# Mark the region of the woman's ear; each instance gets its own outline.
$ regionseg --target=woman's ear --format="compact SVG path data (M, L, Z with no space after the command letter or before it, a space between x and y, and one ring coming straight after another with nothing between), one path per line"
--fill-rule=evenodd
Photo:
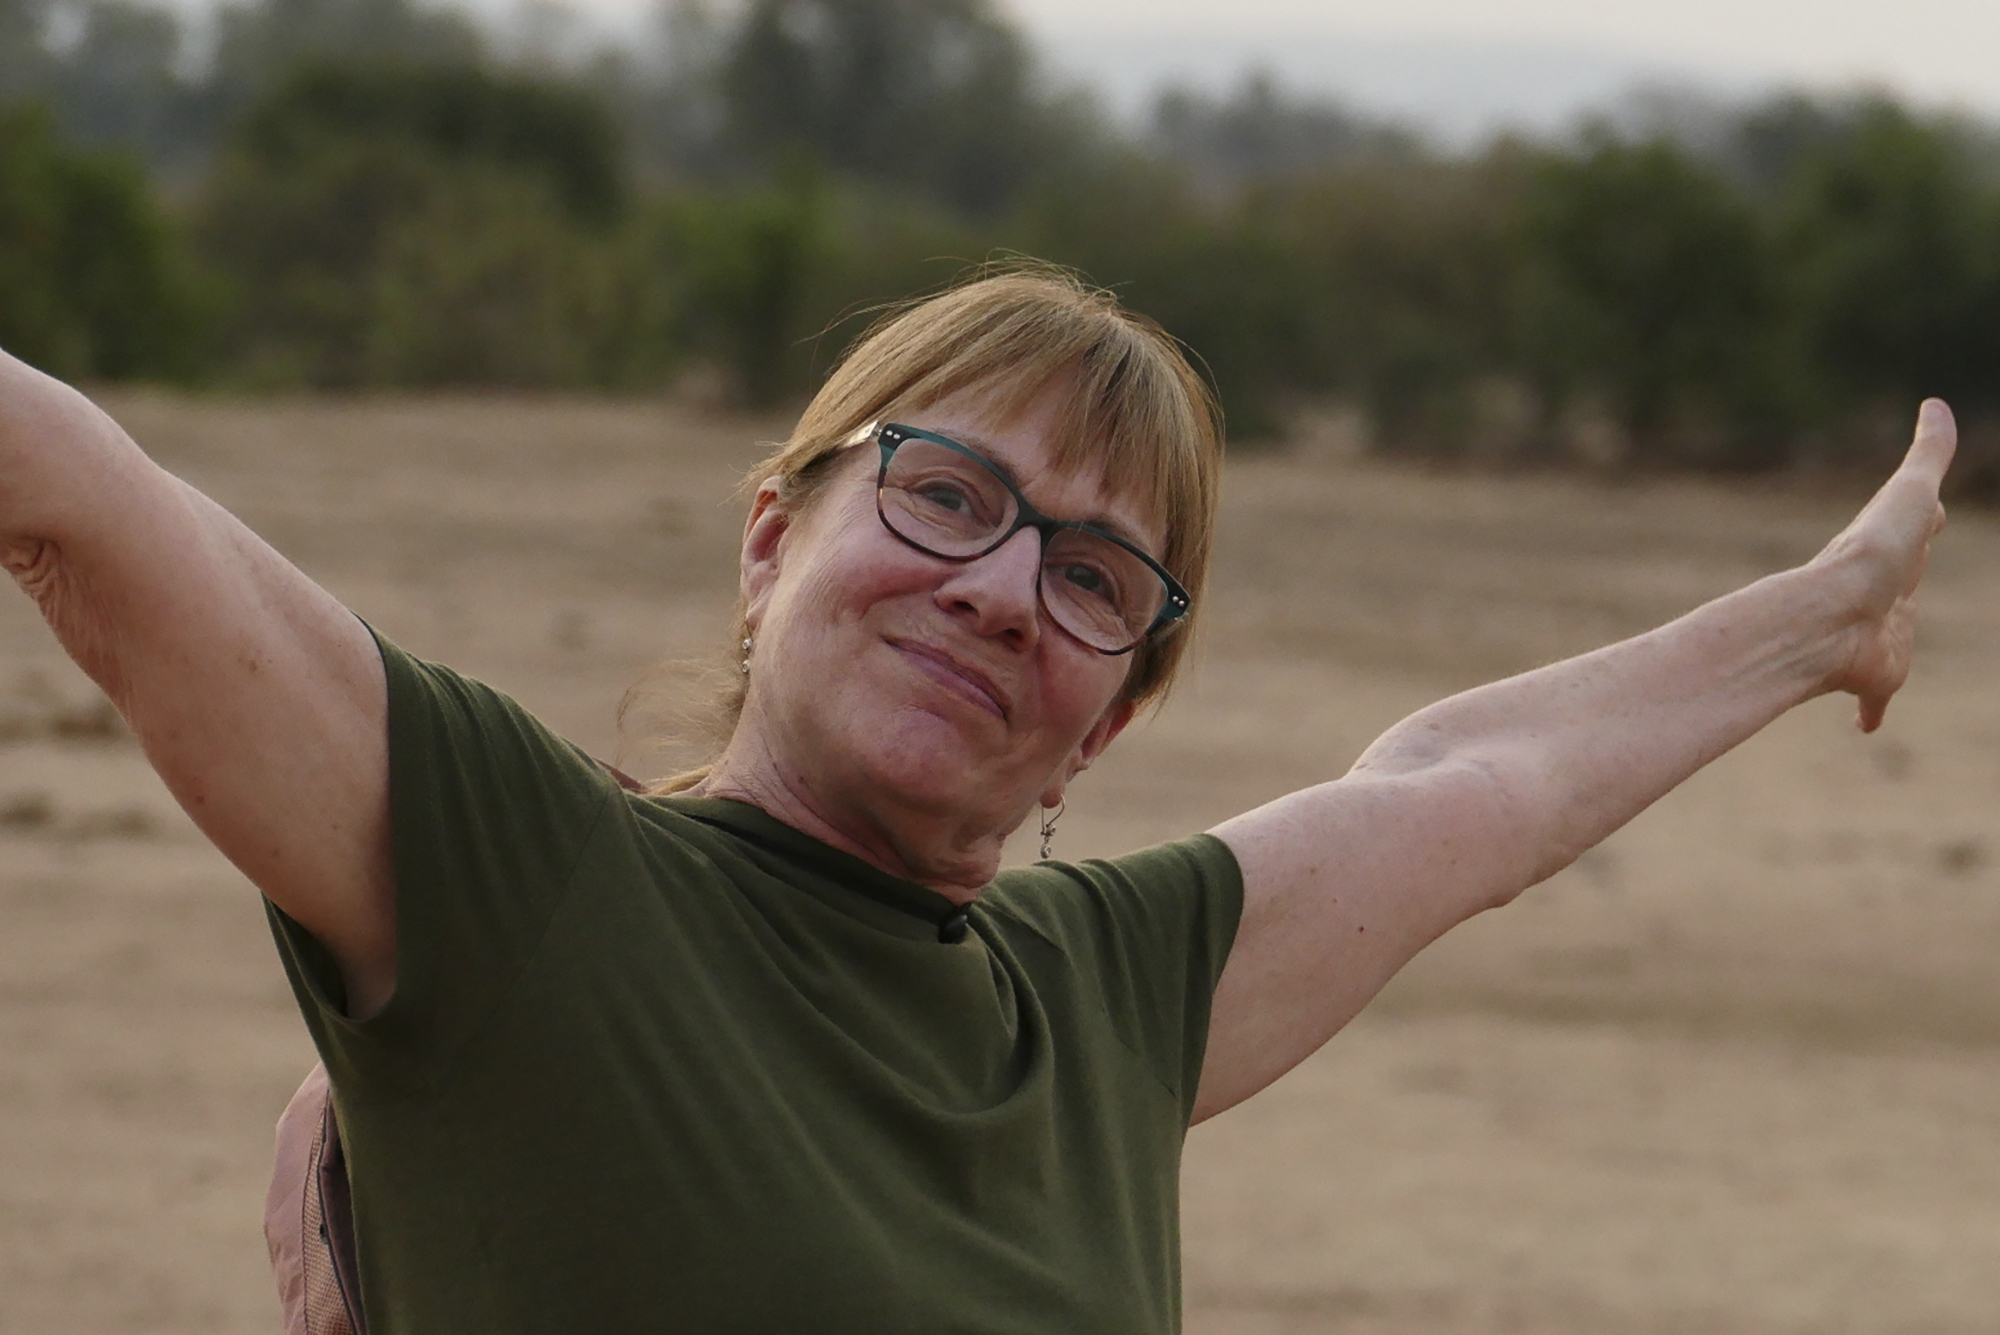
M1061 804L1068 783L1089 767L1136 715L1137 707L1132 701L1120 699L1108 707L1069 756L1042 796L1041 805L1047 809Z
M740 557L740 588L745 606L746 624L754 631L781 569L785 538L793 517L781 498L779 480L768 479L760 484L752 501L744 532Z

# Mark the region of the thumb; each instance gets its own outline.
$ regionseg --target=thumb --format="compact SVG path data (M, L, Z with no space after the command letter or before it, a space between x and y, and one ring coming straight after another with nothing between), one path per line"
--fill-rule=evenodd
M1956 452L1958 435L1955 418L1949 406L1941 399L1932 397L1925 400L1921 406L1912 443L1898 472L1919 478L1934 487L1940 485Z

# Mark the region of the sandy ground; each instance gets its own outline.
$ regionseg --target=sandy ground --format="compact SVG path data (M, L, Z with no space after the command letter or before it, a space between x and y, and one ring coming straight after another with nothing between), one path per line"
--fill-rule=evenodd
M2000 689L2000 521L1961 517L1937 554L1919 672L1882 735L1859 737L1843 701L1809 705L1713 768L1520 905L1469 924L1419 960L1346 1034L1268 1093L1193 1133L1185 1170L1188 1329L1196 1335L1350 1332L1990 1332L2000 1327L2000 952ZM275 1331L259 1226L270 1125L311 1057L247 884L200 841L20 597L0 596L0 1334ZM1332 460L1266 456L1232 464L1208 627L1193 675L1157 719L1126 736L1075 794L1057 840L1063 855L1115 852L1196 829L1292 787L1337 774L1384 725L1441 693L1636 631L1811 552L1843 520L1848 500L1765 488L1430 476ZM737 519L730 478L781 425L659 406L520 401L206 403L118 396L110 406L155 454L233 509L397 641L498 683L595 751L655 771L673 759L613 725L620 695L656 659L707 654L725 635ZM686 672L666 673L656 698L690 690Z

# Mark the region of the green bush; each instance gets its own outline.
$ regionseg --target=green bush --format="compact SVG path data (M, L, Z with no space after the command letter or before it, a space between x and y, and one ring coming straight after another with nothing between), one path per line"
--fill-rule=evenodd
M872 313L998 255L1031 254L1073 266L1163 324L1206 364L1238 439L1277 434L1296 407L1330 398L1363 411L1381 450L1443 457L1745 470L1799 462L1876 467L1900 448L1915 399L1950 397L1967 429L1962 485L2000 494L2000 140L1964 121L1919 117L1881 100L1783 97L1637 140L1600 127L1575 138L1440 157L1409 136L1252 79L1232 99L1163 98L1148 134L1120 136L1079 98L1049 92L1026 42L991 0L768 0L672 6L675 42L659 69L607 55L583 74L500 66L470 19L406 0L252 0L221 15L213 67L197 75L171 57L177 25L139 0L83 0L81 38L57 51L37 0L0 37L0 88L49 98L71 134L121 134L176 171L204 164L190 207L194 252L133 165L63 148L38 112L0 113L0 341L67 376L219 374L249 384L653 387L702 364L740 401L766 406L805 394Z
M827 267L831 239L823 194L813 181L802 179L782 185L738 192L701 192L667 199L656 212L650 233L657 270L678 275L676 331L680 345L725 373L730 391L747 404L767 406L803 386L811 365L802 348L814 315L810 288Z
M668 357L654 264L633 239L620 146L608 119L579 92L465 69L305 70L253 107L207 185L199 212L203 248L233 284L231 350L237 376L254 383L302 383L331 387L388 384L626 385L658 378Z
M0 111L0 345L52 373L71 378L187 377L199 371L205 359L208 303L172 228L136 166L118 155L70 151L57 144L48 114L29 107Z
M1477 400L1481 379L1508 367L1515 263L1508 236L1522 171L1508 152L1470 163L1367 164L1316 174L1273 192L1269 212L1281 223L1280 246L1296 258L1292 300L1307 307L1311 337L1292 359L1307 386L1340 395L1367 411L1381 449L1447 455L1481 448L1486 429Z
M975 216L996 217L1059 149L1065 148L1061 109L1039 97L1027 41L988 0L748 0L718 70L728 139L739 154L764 165L809 159L838 173L896 185Z
M2000 352L2000 200L1985 172L1945 125L1921 123L1898 108L1884 105L1870 108L1850 130L1805 157L1784 202L1783 235L1788 259L1789 297L1803 358L1812 366L1822 414L1840 415L1887 401L1905 408L1927 393L1948 395L1965 410L1982 415L2000 408L2000 382L1994 378Z
M644 350L649 319L656 324L643 284L631 283L624 250L576 227L537 182L506 172L471 167L434 183L417 209L394 220L383 234L366 295L368 317L360 353L360 376L365 383L400 385L493 384L528 386L608 386L645 381L649 369Z
M361 143L380 149L401 147L442 162L483 164L540 178L578 222L603 226L617 220L628 195L623 140L603 102L579 87L467 65L305 65L248 108L232 134L234 153L264 169L280 172L308 169L316 159Z
M1635 462L1716 467L1765 467L1783 458L1776 340L1776 254L1750 201L1723 176L1665 141L1636 144L1602 141L1578 157L1546 156L1519 204L1521 358L1530 380L1555 410L1589 404L1609 414L1628 433Z
M650 272L668 294L673 344L682 355L721 371L725 389L740 402L763 406L809 393L851 339L864 330L884 305L941 286L988 256L992 242L984 232L909 192L844 181L800 164L768 186L676 192L655 203L648 228Z

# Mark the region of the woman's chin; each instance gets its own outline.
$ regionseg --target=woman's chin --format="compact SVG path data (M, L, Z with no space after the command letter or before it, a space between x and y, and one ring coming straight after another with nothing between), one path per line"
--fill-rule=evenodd
M1000 758L987 746L981 747L964 721L921 710L902 710L884 726L857 740L865 758L861 766L867 781L883 792L893 794L903 804L929 810L965 812L983 807L998 796L999 776L993 773Z

